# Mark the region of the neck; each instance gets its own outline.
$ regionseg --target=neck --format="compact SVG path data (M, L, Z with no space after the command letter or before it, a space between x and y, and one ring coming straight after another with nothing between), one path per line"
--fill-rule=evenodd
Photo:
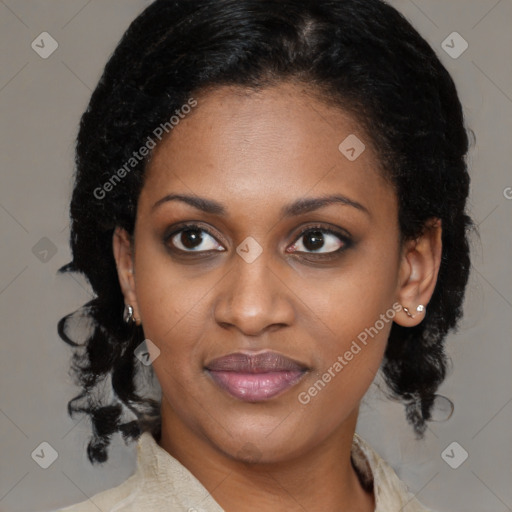
M255 503L259 512L264 512L276 510L338 512L342 510L358 512L373 512L375 507L374 496L363 489L350 459L353 436L357 419L357 410L325 441L299 456L277 462L243 462L221 451L205 437L193 431L182 423L164 399L162 403L162 433L159 445L190 471L202 484L225 511L247 512L255 510Z

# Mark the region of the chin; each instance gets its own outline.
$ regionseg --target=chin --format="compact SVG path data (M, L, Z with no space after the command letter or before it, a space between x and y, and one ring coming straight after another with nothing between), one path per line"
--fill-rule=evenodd
M285 414L280 417L273 416L260 419L246 416L230 421L229 416L224 416L229 427L228 431L205 432L209 439L215 448L234 460L249 464L270 464L282 462L292 459L310 449L318 440L313 432L309 435L303 424L299 425Z

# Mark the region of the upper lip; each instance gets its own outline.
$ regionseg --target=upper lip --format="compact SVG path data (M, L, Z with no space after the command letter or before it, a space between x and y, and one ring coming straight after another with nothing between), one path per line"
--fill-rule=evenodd
M303 371L308 368L304 365L283 355L272 351L265 351L265 352L254 354L250 354L239 352L233 353L214 359L206 365L207 369L213 371L227 371L243 373L264 373L282 371Z

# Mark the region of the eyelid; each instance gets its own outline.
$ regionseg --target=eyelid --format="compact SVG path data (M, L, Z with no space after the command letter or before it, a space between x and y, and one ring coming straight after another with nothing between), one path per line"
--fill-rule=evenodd
M316 229L317 230L329 233L337 236L342 239L351 239L352 235L346 230L342 228L329 227L323 224L316 224L312 225L309 225L302 228L297 237L296 240L306 232L311 231Z

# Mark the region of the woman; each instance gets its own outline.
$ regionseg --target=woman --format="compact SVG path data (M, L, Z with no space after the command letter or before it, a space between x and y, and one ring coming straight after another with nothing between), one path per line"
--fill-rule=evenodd
M89 413L94 431L87 450L91 462L105 462L111 436L118 432L138 443L138 471L123 483L65 511L114 510L264 511L277 510L425 511L392 470L355 431L360 402L380 367L393 397L403 400L408 420L420 438L430 418L437 388L445 377L444 339L459 319L469 268L468 230L472 223L465 211L469 182L465 159L469 144L461 106L453 81L428 44L395 9L378 0L156 0L132 23L109 61L81 122L77 145L77 175L71 204L73 261L60 270L85 273L98 297L60 321L59 334L77 349L73 366L84 391L69 404L69 411ZM162 396L152 396L143 382L153 368ZM91 328L85 343L79 343L74 326L86 318Z

